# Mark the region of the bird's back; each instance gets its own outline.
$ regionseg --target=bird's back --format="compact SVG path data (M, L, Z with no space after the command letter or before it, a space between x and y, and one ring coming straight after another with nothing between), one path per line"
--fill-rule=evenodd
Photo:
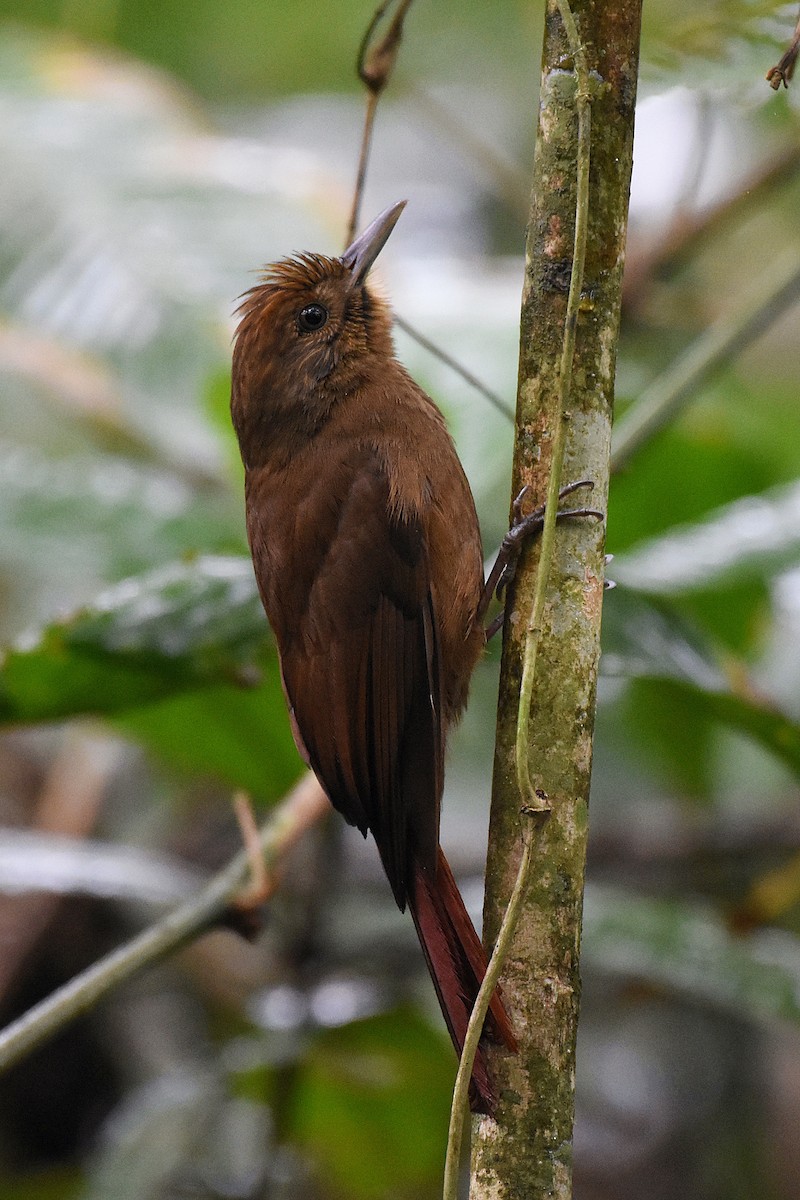
M278 643L287 694L308 757L333 801L349 821L374 833L399 904L405 902L412 855L434 870L447 728L465 704L469 678L483 646L483 633L474 620L482 586L481 544L473 499L440 412L396 362L338 403L320 428L289 453L280 450L246 473L248 532L262 598Z

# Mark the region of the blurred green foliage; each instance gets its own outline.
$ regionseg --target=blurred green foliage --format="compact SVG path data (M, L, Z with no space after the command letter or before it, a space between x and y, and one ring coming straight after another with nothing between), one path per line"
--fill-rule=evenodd
M416 1013L396 1011L329 1032L318 1038L307 1059L293 1099L292 1131L300 1143L310 1149L331 1181L333 1195L370 1200L389 1195L410 1198L436 1188L441 1168L441 1149L447 1138L447 1116L452 1080L440 1039Z
M231 313L257 264L298 248L336 246L346 211L361 109L352 63L371 6L343 0L334 6L133 0L0 1L0 253L0 636L0 717L9 756L32 727L46 758L65 721L91 719L149 752L116 783L126 802L108 803L106 835L171 844L216 842L230 787L244 787L265 805L282 796L298 772L273 649L245 550L239 458L227 415ZM587 1002L596 988L665 995L685 1024L688 1005L752 1027L797 1022L800 898L788 890L774 929L734 934L752 884L795 849L800 727L800 344L795 308L763 340L701 388L684 414L638 454L613 483L607 531L617 589L607 595L592 819L599 861L586 901ZM211 965L153 985L159 1009L139 1015L115 1115L79 1171L0 1161L0 1191L6 1196L104 1196L123 1179L129 1196L225 1195L436 1196L454 1063L447 1043L407 1001L414 995L389 898L357 897L355 916L337 889L340 861L329 842L307 870L309 894L276 902L266 940L274 954L249 986ZM386 269L401 310L510 400L520 266L490 257L496 243L521 248L523 234L486 157L476 156L463 125L517 164L530 156L541 6L439 3L412 8L398 75L379 115L372 187L409 190L409 212L387 252ZM702 6L652 1L645 6L644 93L692 97L700 116L671 146L694 139L693 183L635 225L619 363L619 403L624 406L713 320L734 311L775 256L799 253L796 173L697 249L681 269L647 271L648 253L773 156L788 154L800 135L796 90L775 96L762 81L796 18L793 5L722 0ZM503 532L512 429L456 377L403 337L401 355L446 411L475 492L488 547ZM491 751L492 662L478 673L472 711L453 749L447 812L477 870ZM313 1016L315 987L340 971L360 974L384 996L329 1023ZM290 1019L271 1025L248 1007L248 994L291 980ZM164 1051L164 1089L132 1088L151 1041ZM704 1133L697 1172L680 1193L717 1199L705 1176L717 1144ZM714 141L725 143L714 198L697 201ZM442 95L453 119L444 134L424 93ZM4 773L7 820L25 807ZM616 1132L645 1127L647 1112L631 1111ZM57 963L80 938L66 937L51 951ZM189 995L172 1023L168 1011L178 989ZM663 1138L680 1120L658 1108ZM771 1183L754 1175L750 1192L769 1197ZM673 1078L676 1113L690 1103ZM663 1059L680 1060L679 1038Z
M184 0L33 0L25 7L25 21L69 32L79 37L116 47L177 74L203 95L213 99L250 99L296 92L357 91L352 65L371 9L360 0L338 0L331 15L314 5L286 6L261 0L240 0L233 6L223 6L215 0L202 0L188 5ZM480 3L460 4L453 0L440 0L436 6L422 7L412 15L417 42L412 61L424 54L428 61L437 61L451 77L459 70L459 52L466 44L473 56L476 37L501 62L511 48L519 69L527 65L527 56L490 9ZM18 18L22 15L16 0L1 0L0 16ZM533 24L528 4L516 3L515 24ZM428 42L449 34L449 53L443 56ZM514 64L505 59L502 69L504 77L514 75Z

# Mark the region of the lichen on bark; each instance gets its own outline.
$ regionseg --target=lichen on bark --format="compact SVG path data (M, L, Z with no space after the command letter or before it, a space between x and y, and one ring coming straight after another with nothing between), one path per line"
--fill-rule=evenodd
M531 782L548 796L550 816L536 817L536 845L524 909L503 975L503 992L520 1041L519 1055L489 1051L500 1097L497 1119L477 1118L473 1133L471 1197L475 1200L566 1200L571 1194L576 1035L580 985L578 963L604 561L604 527L587 519L560 525L542 626L529 728ZM575 0L572 6L593 80L589 234L571 391L564 482L591 477L595 485L590 504L606 509L613 385L631 165L641 0ZM555 0L547 2L536 154L523 293L516 440L512 495L528 483L535 504L544 499L554 436L559 367L574 234L577 130L575 73ZM506 609L484 921L486 942L493 943L518 870L522 848L520 806L515 767L515 740L522 651L533 592L537 555L535 547L526 555Z

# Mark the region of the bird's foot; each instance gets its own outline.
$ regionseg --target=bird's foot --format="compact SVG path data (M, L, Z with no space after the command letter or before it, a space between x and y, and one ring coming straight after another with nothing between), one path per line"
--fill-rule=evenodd
M524 503L530 489L526 484L515 499L512 508L513 517L511 525L501 544L495 563L485 585L478 612L481 621L493 598L501 599L514 580L521 552L526 541L540 533L544 525L545 505L539 506L528 513L524 513ZM555 520L561 520L588 517L600 520L604 519L604 514L598 510L586 507L572 509L558 509ZM593 480L581 480L562 487L558 497L559 503L567 496L582 488L593 489ZM487 627L485 632L487 642L502 626L504 614L500 613Z

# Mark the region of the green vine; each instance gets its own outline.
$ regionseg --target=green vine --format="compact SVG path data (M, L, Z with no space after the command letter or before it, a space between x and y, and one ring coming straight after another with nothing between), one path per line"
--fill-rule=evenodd
M571 386L577 326L583 282L588 227L591 126L591 96L590 77L583 48L568 0L557 0L574 60L576 79L576 102L578 122L576 207L572 267L561 353L556 421L537 576L531 613L527 627L517 721L516 748L516 765L518 788L522 803L540 811L548 811L547 801L538 796L531 782L528 748L528 732L542 619L553 558L557 514L568 421L568 402Z
M568 419L568 406L584 272L588 226L591 129L591 79L583 47L568 0L557 0L573 58L576 80L576 103L578 124L576 205L572 269L566 310L559 375L557 417L534 597L527 627L517 721L516 746L516 767L522 814L541 823L549 811L546 798L536 792L531 781L528 751L528 730L541 625L553 557L557 514ZM518 916L525 893L535 841L533 824L523 831L523 851L514 887L468 1026L454 1088L445 1165L443 1200L457 1200L458 1176L469 1085L484 1021L515 933Z

